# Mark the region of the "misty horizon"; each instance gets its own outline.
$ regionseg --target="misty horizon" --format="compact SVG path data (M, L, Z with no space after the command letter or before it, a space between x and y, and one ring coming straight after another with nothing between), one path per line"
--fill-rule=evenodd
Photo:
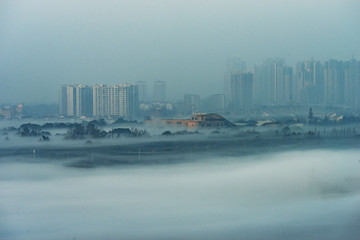
M280 1L273 3L266 1L249 2L245 1L226 1L221 4L215 1L155 1L109 1L102 3L79 1L54 1L50 3L46 1L1 1L0 6L0 16L2 27L0 31L0 84L0 103L7 103L56 103L58 98L58 90L54 85L77 83L91 84L102 83L110 85L121 83L141 81L153 82L159 80L167 82L170 100L181 99L183 93L190 93L194 90L203 97L220 91L223 87L223 76L226 69L226 59L236 57L246 61L250 71L254 64L259 64L266 58L283 57L287 64L294 67L296 62L311 59L323 61L331 59L347 60L353 57L359 59L360 55L357 41L360 35L358 28L360 5L358 1Z
M72 0L0 0L0 240L90 239L226 239L267 240L296 239L357 240L360 235L360 28L360 0L354 0L136 0L108 0L104 1Z

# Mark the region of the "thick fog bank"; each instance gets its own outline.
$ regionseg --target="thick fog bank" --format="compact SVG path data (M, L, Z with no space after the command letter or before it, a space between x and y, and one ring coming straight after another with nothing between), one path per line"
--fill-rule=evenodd
M267 155L260 155L243 158L228 158L222 163L222 159L174 165L161 165L86 169L66 168L60 164L40 163L0 163L0 239L133 239L357 239L360 234L360 150L347 150L345 151L301 151Z

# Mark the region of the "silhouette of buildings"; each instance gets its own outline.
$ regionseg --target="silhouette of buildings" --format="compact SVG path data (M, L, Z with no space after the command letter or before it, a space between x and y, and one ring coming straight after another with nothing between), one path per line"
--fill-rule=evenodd
M195 94L185 94L184 97L184 114L186 115L199 112L200 110L200 96Z
M73 85L65 85L60 87L60 98L59 111L61 115L72 117L114 117L135 118L138 111L138 86L133 84L122 84L111 86L109 87L103 84L99 84L91 86L79 84Z
M248 110L252 107L253 83L253 73L247 72L240 72L236 73L232 73L231 76L231 88L230 103L231 109L236 110L234 111L243 110Z
M153 101L157 101L162 102L166 100L166 83L163 81L155 81L153 87Z

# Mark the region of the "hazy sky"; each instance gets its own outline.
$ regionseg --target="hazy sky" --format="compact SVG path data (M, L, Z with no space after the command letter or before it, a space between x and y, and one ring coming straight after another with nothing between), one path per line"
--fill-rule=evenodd
M223 74L226 69L226 59L230 57L240 57L248 62L248 70L252 70L252 64L257 63L268 57L284 57L288 64L294 65L297 60L305 60L311 57L322 60L333 58L341 59L360 58L360 1L356 0L280 0L276 1L262 0L256 1L234 0L217 1L209 0L127 0L121 1L56 0L52 1L42 0L0 0L0 103L58 103L58 89L61 84L82 83L89 84L98 83L113 84L143 80L149 82L149 94L152 94L152 83L156 80L167 81L169 97L181 99L184 93L199 93L202 97L223 91Z

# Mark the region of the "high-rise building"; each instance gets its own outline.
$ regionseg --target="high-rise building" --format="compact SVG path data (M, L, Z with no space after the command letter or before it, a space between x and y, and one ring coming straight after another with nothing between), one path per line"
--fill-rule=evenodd
M136 81L136 85L138 86L138 90L139 100L140 102L144 102L148 101L147 92L147 82L145 81Z
M358 111L360 111L360 61L358 61L357 64L356 70L357 74L356 74L357 76L355 80L355 100L354 98L355 104L355 109Z
M67 98L67 116L71 116L74 117L76 113L76 91L74 85L68 85L66 86Z
M101 84L90 86L79 84L74 85L65 85L60 87L60 114L73 117L80 117L84 116L88 117L92 116L99 117L107 117L111 116L116 117L124 117L132 119L136 117L138 110L138 86L133 84L121 84L109 87L103 84Z
M138 102L138 86L133 84L121 84L117 85L109 87L110 98L109 96L109 101L110 116L117 117L117 116L127 118L134 119L137 114L139 105Z
M163 81L155 81L153 87L153 101L158 101L162 102L166 100L166 83Z
M253 81L253 73L247 72L238 72L240 73L235 73L231 74L231 92L230 105L233 110L247 110L251 108L252 107L252 103Z
M253 100L254 104L258 105L262 105L266 104L270 101L269 94L269 87L270 83L271 82L267 81L266 74L266 68L264 64L260 64L262 65L255 65L254 67L254 71L253 92Z
M323 65L318 61L311 60L307 61L299 62L297 64L296 74L297 86L296 84L297 90L297 94L298 102L305 104L319 104L323 103L324 99L324 84Z
M344 73L345 87L344 91L345 91L344 95L345 99L345 104L349 106L354 107L357 105L357 98L359 98L360 93L359 88L360 72L359 66L359 62L355 59L353 58L349 61L345 61L344 64Z
M225 108L225 95L223 94L212 94L214 95L210 95L209 100L210 110L215 113L223 113Z
M254 66L254 85L253 89L254 103L257 104L287 104L293 101L294 95L293 71L291 67L285 65L283 59L268 59L263 62L263 64Z
M109 104L110 88L103 84L98 84L93 86L93 115L96 117L108 117L110 113L109 108Z
M64 85L60 87L59 98L59 114L63 116L66 116L67 114L67 89L66 85Z
M60 87L60 98L59 111L60 115L64 115L70 117L78 117L85 116L89 117L92 116L92 88L88 86L80 84L74 84L72 85L64 85Z
M200 96L195 94L185 94L184 97L184 110L185 114L199 113L198 112L200 111Z
M234 73L245 72L246 70L246 62L238 58L229 58L227 61L227 70L224 75L224 92L226 103L228 104L230 100L231 96L231 75Z
M325 104L344 104L345 102L345 82L344 63L341 61L339 61L331 59L331 60L325 62L324 67L324 96Z
M128 84L121 84L120 87L120 96L120 116L122 116L134 119L137 115L139 106L138 85Z
M93 114L93 91L92 87L85 85L80 84L82 85L77 85L75 86L76 104L76 108L75 112L77 117L85 116L90 118Z
M284 66L284 102L287 103L291 103L295 102L294 94L295 90L294 85L294 81L293 76L294 76L293 72L293 68L291 67L286 66L285 68Z

